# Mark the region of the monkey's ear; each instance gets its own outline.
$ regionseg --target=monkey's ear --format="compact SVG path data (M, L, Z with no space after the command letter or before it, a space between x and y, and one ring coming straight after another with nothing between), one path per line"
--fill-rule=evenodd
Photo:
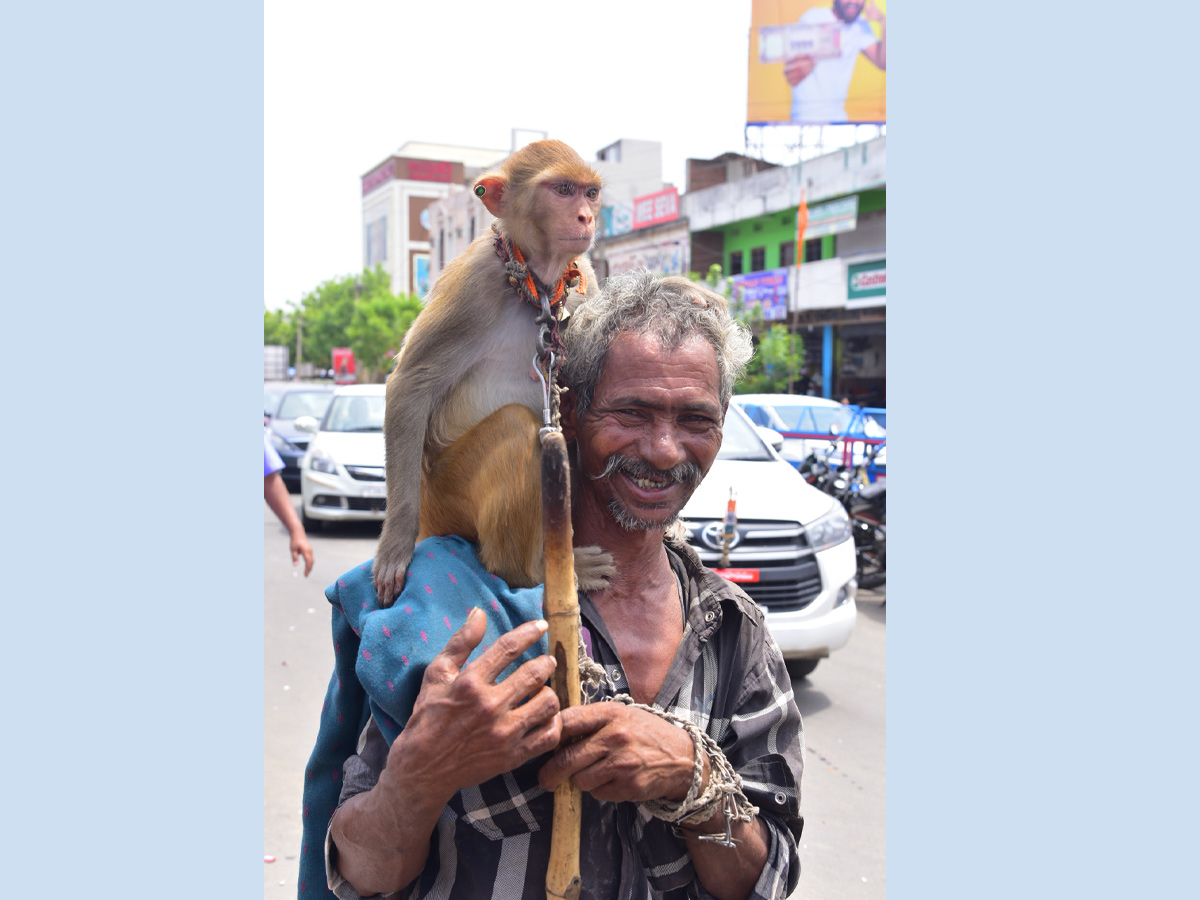
M485 175L476 181L473 188L474 192L480 199L491 214L497 218L503 218L506 202L505 181L502 177L495 175Z

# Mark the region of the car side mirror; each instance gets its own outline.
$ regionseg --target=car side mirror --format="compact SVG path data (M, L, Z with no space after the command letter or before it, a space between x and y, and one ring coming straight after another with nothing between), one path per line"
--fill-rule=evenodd
M756 428L761 438L776 451L781 451L784 443L783 435L777 431L766 426L758 425Z
M300 431L315 434L319 431L319 422L315 417L307 415L296 418L293 423L295 428Z

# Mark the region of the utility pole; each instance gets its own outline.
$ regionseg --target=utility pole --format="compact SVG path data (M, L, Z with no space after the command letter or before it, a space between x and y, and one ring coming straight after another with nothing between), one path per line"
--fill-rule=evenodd
M303 321L299 311L297 311L296 320L296 362L295 369L297 373L295 377L298 381L301 361L302 341L302 335Z

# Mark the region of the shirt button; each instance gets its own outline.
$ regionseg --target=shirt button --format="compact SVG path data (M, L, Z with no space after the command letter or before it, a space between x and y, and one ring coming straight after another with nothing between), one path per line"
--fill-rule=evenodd
M715 613L712 611L710 611L705 614L705 622L711 623L715 618Z

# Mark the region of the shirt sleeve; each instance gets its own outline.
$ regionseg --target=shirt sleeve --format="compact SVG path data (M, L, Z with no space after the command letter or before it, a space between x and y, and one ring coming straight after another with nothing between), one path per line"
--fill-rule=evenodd
M373 718L371 717L360 739L357 754L347 758L343 768L342 786L338 803L339 807L351 797L374 787L386 762L388 746ZM362 900L362 896L340 874L337 868L337 849L332 837L332 818L326 834L325 847L326 870L328 887L339 900ZM402 897L402 892L382 895L370 895L386 899Z
M268 435L264 433L264 478L275 472L283 469L285 465L282 459L271 443Z

